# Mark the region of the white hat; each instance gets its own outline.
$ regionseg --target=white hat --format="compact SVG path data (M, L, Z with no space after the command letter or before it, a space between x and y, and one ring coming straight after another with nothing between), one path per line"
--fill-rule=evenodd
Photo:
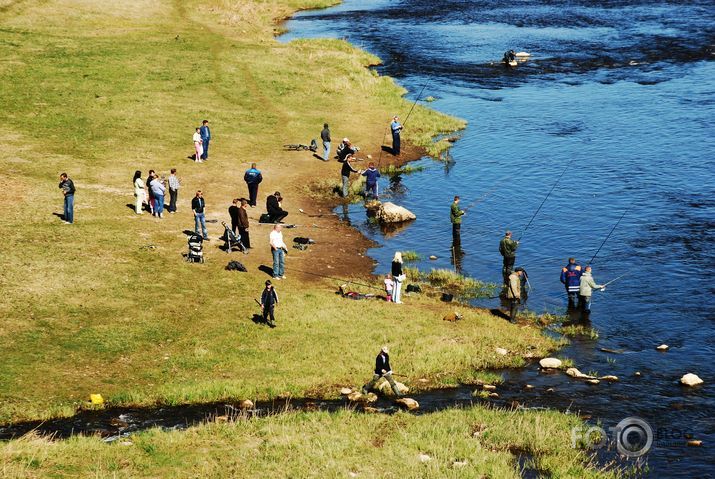
M349 142L349 139L346 137L341 141L345 142Z
M389 350L387 346L383 346L381 349L381 351L385 353L389 353Z

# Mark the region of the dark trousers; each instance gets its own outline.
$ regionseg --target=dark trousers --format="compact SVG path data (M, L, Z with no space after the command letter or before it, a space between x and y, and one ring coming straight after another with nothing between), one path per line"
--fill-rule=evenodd
M515 322L516 316L518 309L519 303L519 299L509 299L510 305L510 320L511 322Z
M203 149L203 153L200 158L206 160L208 157L209 146L210 140L208 139L202 139Z
M274 309L274 305L269 305L271 306L264 306L262 315L264 323L268 323L268 319L270 316L270 322L273 323L275 322Z
M452 231L453 245L457 246L462 244L461 243L461 224L459 223L453 223L452 226Z
M175 212L177 208L176 209L176 204L178 196L178 190L172 189L170 187L169 191L170 195L170 203L168 209L171 212Z
M247 248L251 248L248 229L238 227L238 231L240 235L242 244Z
M513 270L515 262L515 257L503 257L503 269L502 271L504 284L508 286L509 280L509 276Z
M249 193L249 201L248 201L250 206L256 206L258 191L259 184L252 184L248 183L247 185Z
M231 230L235 235L239 230L238 222L232 219L231 224Z
M288 212L287 212L283 210L279 210L281 211L270 215L271 223L278 223L283 221L284 218L288 216Z
M394 155L399 155L401 146L400 141L400 134L398 133L393 133L392 136L392 144L393 142L392 150Z
M571 310L575 309L577 304L579 295L578 292L568 292L567 290L568 302L568 309Z

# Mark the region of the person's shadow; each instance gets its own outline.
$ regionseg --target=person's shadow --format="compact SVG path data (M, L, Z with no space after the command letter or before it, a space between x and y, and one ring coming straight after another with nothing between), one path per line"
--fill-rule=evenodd
M272 268L265 265L260 265L258 268L258 270L263 272L272 277L274 276Z
M510 320L510 316L499 309L498 308L494 308L489 310L492 315L499 317L503 319Z
M63 213L61 213L53 212L52 214L57 217L64 221L65 221L65 218Z
M261 325L265 325L266 323L263 319L262 315L258 314L253 314L252 318L251 319L254 324Z

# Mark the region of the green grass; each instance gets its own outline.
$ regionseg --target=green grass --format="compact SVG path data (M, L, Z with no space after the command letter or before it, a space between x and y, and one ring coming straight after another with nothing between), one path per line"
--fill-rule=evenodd
M420 254L415 251L403 251L402 253L402 257L403 261L408 262L414 262L419 261L423 258Z
M406 274L411 281L426 283L441 292L448 292L455 295L463 300L469 299L493 297L496 294L498 286L491 283L486 283L471 277L466 277L448 269L432 269L428 272L424 272L412 267L406 267Z

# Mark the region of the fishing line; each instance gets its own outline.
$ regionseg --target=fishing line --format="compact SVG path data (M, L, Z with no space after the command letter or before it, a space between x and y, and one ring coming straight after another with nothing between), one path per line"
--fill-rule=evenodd
M315 276L327 279L338 281L342 283L347 283L370 288L382 291L382 288L376 287L371 285L360 283L353 281L330 276L312 272L310 272L294 268L290 268L292 270L306 274Z
M543 206L550 195L554 190L565 173L571 164L574 160L573 158L566 166L562 172L557 179L553 186L540 205L522 232L520 236L517 240L518 243L524 235Z
M430 82L430 78L427 78L427 79L419 93L411 108L402 124L403 128L406 123L420 98L421 98L423 92Z
M601 244L596 252L591 259L587 264L587 266L593 263L594 260L613 232L626 214L629 210L631 208L627 208L610 231L604 240Z
M512 175L507 175L496 181L497 182L494 187L481 196L476 200L467 206L464 210L466 212L473 207L479 204L485 200L494 193L505 180Z

